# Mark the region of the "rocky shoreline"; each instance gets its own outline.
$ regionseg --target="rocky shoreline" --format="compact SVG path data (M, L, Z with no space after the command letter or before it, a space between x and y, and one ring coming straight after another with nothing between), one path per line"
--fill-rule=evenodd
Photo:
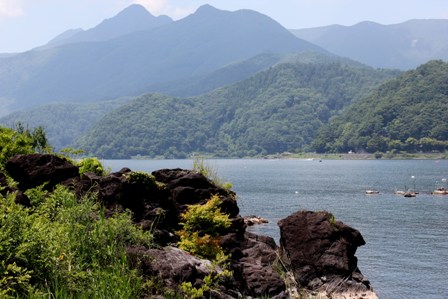
M190 205L206 203L213 195L220 198L220 209L229 216L231 226L220 232L219 245L229 257L227 263L232 275L223 279L205 294L205 298L317 298L377 298L368 280L357 267L356 249L366 243L360 232L338 221L328 212L299 211L279 221L281 237L279 246L269 237L254 234L246 231L248 220L241 217L234 192L220 187L201 174L190 170L180 169L163 169L152 172L153 181L131 179L135 173L127 168L105 175L86 173L80 176L78 167L63 158L47 154L16 155L5 164L5 171L18 183L16 187L9 186L4 174L0 173L1 194L16 192L16 202L26 206L30 204L23 191L45 184L45 188L50 191L58 184L64 184L79 196L94 191L109 215L128 209L133 213L134 224L153 232L155 245L150 248L142 247L131 247L126 250L131 263L139 268L145 279L158 282L159 290L178 290L182 283L190 282L193 287L201 287L209 273L223 271L218 267L214 267L210 261L196 257L178 248L179 237L175 234L180 228L181 216ZM165 298L161 291L147 291L143 298ZM259 221L255 216L250 221Z

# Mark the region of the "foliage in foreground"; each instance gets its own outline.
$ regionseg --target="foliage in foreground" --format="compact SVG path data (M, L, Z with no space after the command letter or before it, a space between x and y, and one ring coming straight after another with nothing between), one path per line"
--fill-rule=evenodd
M203 205L191 205L186 212L181 215L183 223L181 223L182 229L177 233L180 237L179 248L191 253L197 256L213 260L219 254L223 254L222 248L219 245L220 232L230 227L231 223L228 215L221 212L219 206L221 202L218 196L215 195Z
M129 267L125 251L126 246L133 244L149 245L151 240L149 233L144 232L132 224L130 213L118 213L109 218L104 218L104 211L91 195L78 200L74 194L64 187L58 187L54 192L48 193L41 188L32 189L27 191L33 207L27 208L14 202L14 195L0 197L0 275L0 298L138 298L141 291L142 281L138 271Z
M100 176L105 175L107 171L106 170L98 159L94 157L90 157L82 159L76 163L79 168L79 173L82 174L89 172L92 172Z
M26 128L20 123L18 123L15 129L3 127L0 126L0 169L4 163L16 154L28 154L36 152L51 152L51 148L48 143L44 129L41 127L34 128L33 130Z
M184 282L181 286L182 292L185 298L203 298L205 293L217 287L219 281L231 276L232 272L227 269L228 267L226 263L228 258L219 244L221 232L230 227L231 223L228 215L222 212L219 207L221 202L218 196L216 195L202 205L198 204L189 206L188 210L181 215L182 221L182 229L177 233L180 237L179 248L199 257L208 259L212 262L210 272L204 279L203 285L199 288L192 286L191 282Z

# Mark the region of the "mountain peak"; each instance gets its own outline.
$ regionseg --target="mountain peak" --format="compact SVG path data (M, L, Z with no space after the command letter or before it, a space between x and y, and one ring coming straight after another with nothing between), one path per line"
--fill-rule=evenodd
M205 5L201 5L196 11L195 14L207 14L214 13L222 11L208 4L203 4Z
M124 9L115 16L114 18L121 17L145 17L152 16L154 17L146 8L141 5L137 4L132 4Z
M68 33L64 33L64 38L57 37L51 41L48 45L55 46L63 44L85 42L105 41L135 32L148 30L171 23L173 20L169 17L165 15L156 17L151 14L146 8L138 4L134 4L127 7L113 17L105 20L95 27L85 31L82 30L77 32L69 31Z

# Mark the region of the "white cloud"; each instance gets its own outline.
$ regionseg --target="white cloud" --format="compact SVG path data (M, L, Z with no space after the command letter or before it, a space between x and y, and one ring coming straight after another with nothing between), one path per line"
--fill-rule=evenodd
M24 13L21 7L17 5L17 1L13 0L0 0L0 16L13 17L15 17L22 16Z

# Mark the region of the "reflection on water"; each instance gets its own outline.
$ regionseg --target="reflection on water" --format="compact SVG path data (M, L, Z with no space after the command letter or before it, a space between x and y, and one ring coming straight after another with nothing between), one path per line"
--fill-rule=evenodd
M276 222L298 210L326 210L332 212L337 219L359 230L368 244L358 249L359 268L371 281L380 298L390 299L401 298L448 298L448 285L445 280L448 269L448 196L437 196L429 194L448 177L448 161L421 160L403 161L333 161L279 160L209 160L208 163L217 170L220 177L231 182L238 197L241 215L255 214L269 220L271 223L253 228L255 232L271 236L278 241L279 234ZM191 168L193 163L189 160L108 160L103 163L114 171L126 166L134 170L151 171L163 168ZM393 194L397 190L415 189L420 193L413 199ZM381 192L377 195L365 195L366 189L374 189Z

